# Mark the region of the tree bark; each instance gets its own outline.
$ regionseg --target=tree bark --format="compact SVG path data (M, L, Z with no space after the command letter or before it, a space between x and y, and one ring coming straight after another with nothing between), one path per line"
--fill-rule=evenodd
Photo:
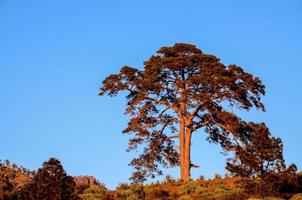
M190 169L191 171L191 157L190 159L191 151L191 137L192 133L191 128L188 124L186 124L185 139L185 148L183 165L184 171L184 177L183 181L185 182L189 182L191 178Z
M179 146L180 154L180 170L181 180L184 180L185 175L184 168L185 149L185 123L183 119L181 119L180 122L179 140L180 144Z
M191 177L190 173L191 163L190 156L191 136L191 121L192 119L188 117L187 113L187 97L185 93L186 91L186 84L184 84L184 86L182 90L181 91L182 97L181 95L180 106L180 133L179 137L180 141L180 164L181 180L185 182L189 182ZM182 77L184 81L185 79L184 74L184 70L182 73L183 77Z
M190 157L191 151L191 139L192 131L190 126L188 126L185 120L180 120L180 130L179 134L180 144L180 168L181 180L183 180L185 182L189 182L191 177L190 171L191 169L191 161Z

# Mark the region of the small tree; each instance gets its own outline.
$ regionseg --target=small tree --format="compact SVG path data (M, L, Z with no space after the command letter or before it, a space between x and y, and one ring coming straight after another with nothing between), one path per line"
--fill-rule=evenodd
M44 162L42 168L40 168L34 176L32 182L27 185L19 195L21 199L47 200L51 199L54 200L76 200L80 199L75 195L75 184L72 177L67 175L62 166L59 160L54 158L50 158L47 162Z
M171 167L180 165L181 180L190 181L190 168L196 166L191 161L191 139L194 132L203 129L214 139L220 138L220 143L227 148L231 136L236 136L242 120L229 110L228 106L246 110L255 107L264 111L264 107L260 100L265 88L260 79L244 71L241 67L234 65L225 65L215 56L204 53L193 45L178 43L171 47L162 47L157 53L144 63L144 70L126 66L122 68L118 74L112 74L105 79L100 90L100 95L107 94L113 96L122 91L128 91L126 113L132 116L124 133L133 133L133 138L129 142L129 150L136 149L138 145L145 144L144 152L130 163L137 171L133 173L134 180L144 180L146 176L154 176L162 173L158 166ZM178 143L179 148L175 147Z
M262 177L269 173L277 173L285 170L285 165L283 157L283 147L281 139L279 138L272 137L268 129L264 123L259 124L253 123L248 123L243 126L239 132L239 136L236 140L234 147L235 157L230 159L227 163L226 169L230 171L233 175L237 176L248 177L254 177L258 176Z

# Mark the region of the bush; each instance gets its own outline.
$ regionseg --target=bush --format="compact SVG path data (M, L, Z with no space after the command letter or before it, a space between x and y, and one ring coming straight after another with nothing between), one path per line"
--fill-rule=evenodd
M244 179L239 183L245 188L247 192L251 194L263 196L280 197L287 199L289 199L297 190L298 180L296 175L285 172L277 174L273 173L269 174L261 178L249 179Z
M165 180L164 182L167 183L174 183L177 181L170 175L166 175Z
M183 195L185 196L181 196L178 200L195 200L189 195Z
M128 187L130 188L127 189L118 189L115 194L114 199L119 200L140 200L146 198L144 197L145 195L143 190L143 186L139 184L134 184Z
M302 200L302 193L298 193L300 194L294 194L296 195L292 196L290 200Z
M114 197L114 199L119 200L124 200L128 199L132 194L132 191L129 189L125 190L116 190Z
M116 189L129 189L130 187L131 186L127 183L121 182L123 183L119 183Z
M145 188L145 190L146 200L168 200L169 198L169 194L168 192L158 188L153 188L149 187L151 188Z
M220 197L217 198L220 200L242 200L247 198L247 195L243 189L241 189L235 188L235 189L228 191L223 192L220 196Z
M185 194L191 194L197 192L198 192L198 193L203 191L204 189L199 181L190 181L189 183L185 183L185 184L180 186L179 189L180 193Z
M243 189L236 188L232 189L225 188L223 189L217 189L213 191L210 191L202 195L200 199L223 200L242 200L247 199L247 196Z
M84 194L79 195L80 198L84 200L99 200L99 199L104 197L105 195L106 197L107 189L105 186L94 186L96 187L91 187L84 190L83 193Z

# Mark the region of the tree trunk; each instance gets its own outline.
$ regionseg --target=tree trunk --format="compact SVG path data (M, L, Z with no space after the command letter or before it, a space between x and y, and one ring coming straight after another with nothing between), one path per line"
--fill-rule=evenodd
M186 126L185 120L181 120L180 123L180 130L179 134L180 144L180 168L181 180L183 180L185 182L189 182L191 177L190 171L191 167L191 161L190 157L191 149L191 136L192 132L190 127L188 126Z
M191 161L190 157L191 153L191 129L190 127L186 127L186 131L185 136L186 134L185 140L185 144L184 161L184 179L182 179L186 182L189 182L191 178L190 169L191 171Z
M180 170L181 180L184 180L185 174L184 169L184 165L185 149L185 123L183 119L181 119L180 122L179 140L180 146L179 144L180 156Z
M187 113L187 97L185 93L186 88L186 84L184 84L184 87L182 91L181 89L181 95L182 93L180 104L180 131L179 135L180 143L180 166L181 180L185 182L189 182L191 177L190 173L191 163L190 156L191 136L191 119L188 118ZM185 80L185 77L183 77L183 80ZM184 70L182 73L184 74Z

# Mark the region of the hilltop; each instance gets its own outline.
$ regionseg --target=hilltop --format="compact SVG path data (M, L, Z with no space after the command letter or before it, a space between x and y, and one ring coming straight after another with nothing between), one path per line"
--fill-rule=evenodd
M23 167L20 167L7 161L0 164L0 200L34 200L45 199L54 200L193 200L197 199L208 200L234 200L257 199L276 200L287 199L298 200L302 198L302 180L302 174L290 169L281 173L271 174L263 178L246 178L226 176L222 177L218 175L211 179L206 179L202 176L199 178L186 183L180 180L177 180L170 176L166 176L164 181L146 184L138 183L121 183L113 190L107 189L105 185L92 176L80 176L72 177L67 175L58 160L53 158L43 164L43 167L35 171L30 171ZM49 196L50 191L57 191L57 196Z

